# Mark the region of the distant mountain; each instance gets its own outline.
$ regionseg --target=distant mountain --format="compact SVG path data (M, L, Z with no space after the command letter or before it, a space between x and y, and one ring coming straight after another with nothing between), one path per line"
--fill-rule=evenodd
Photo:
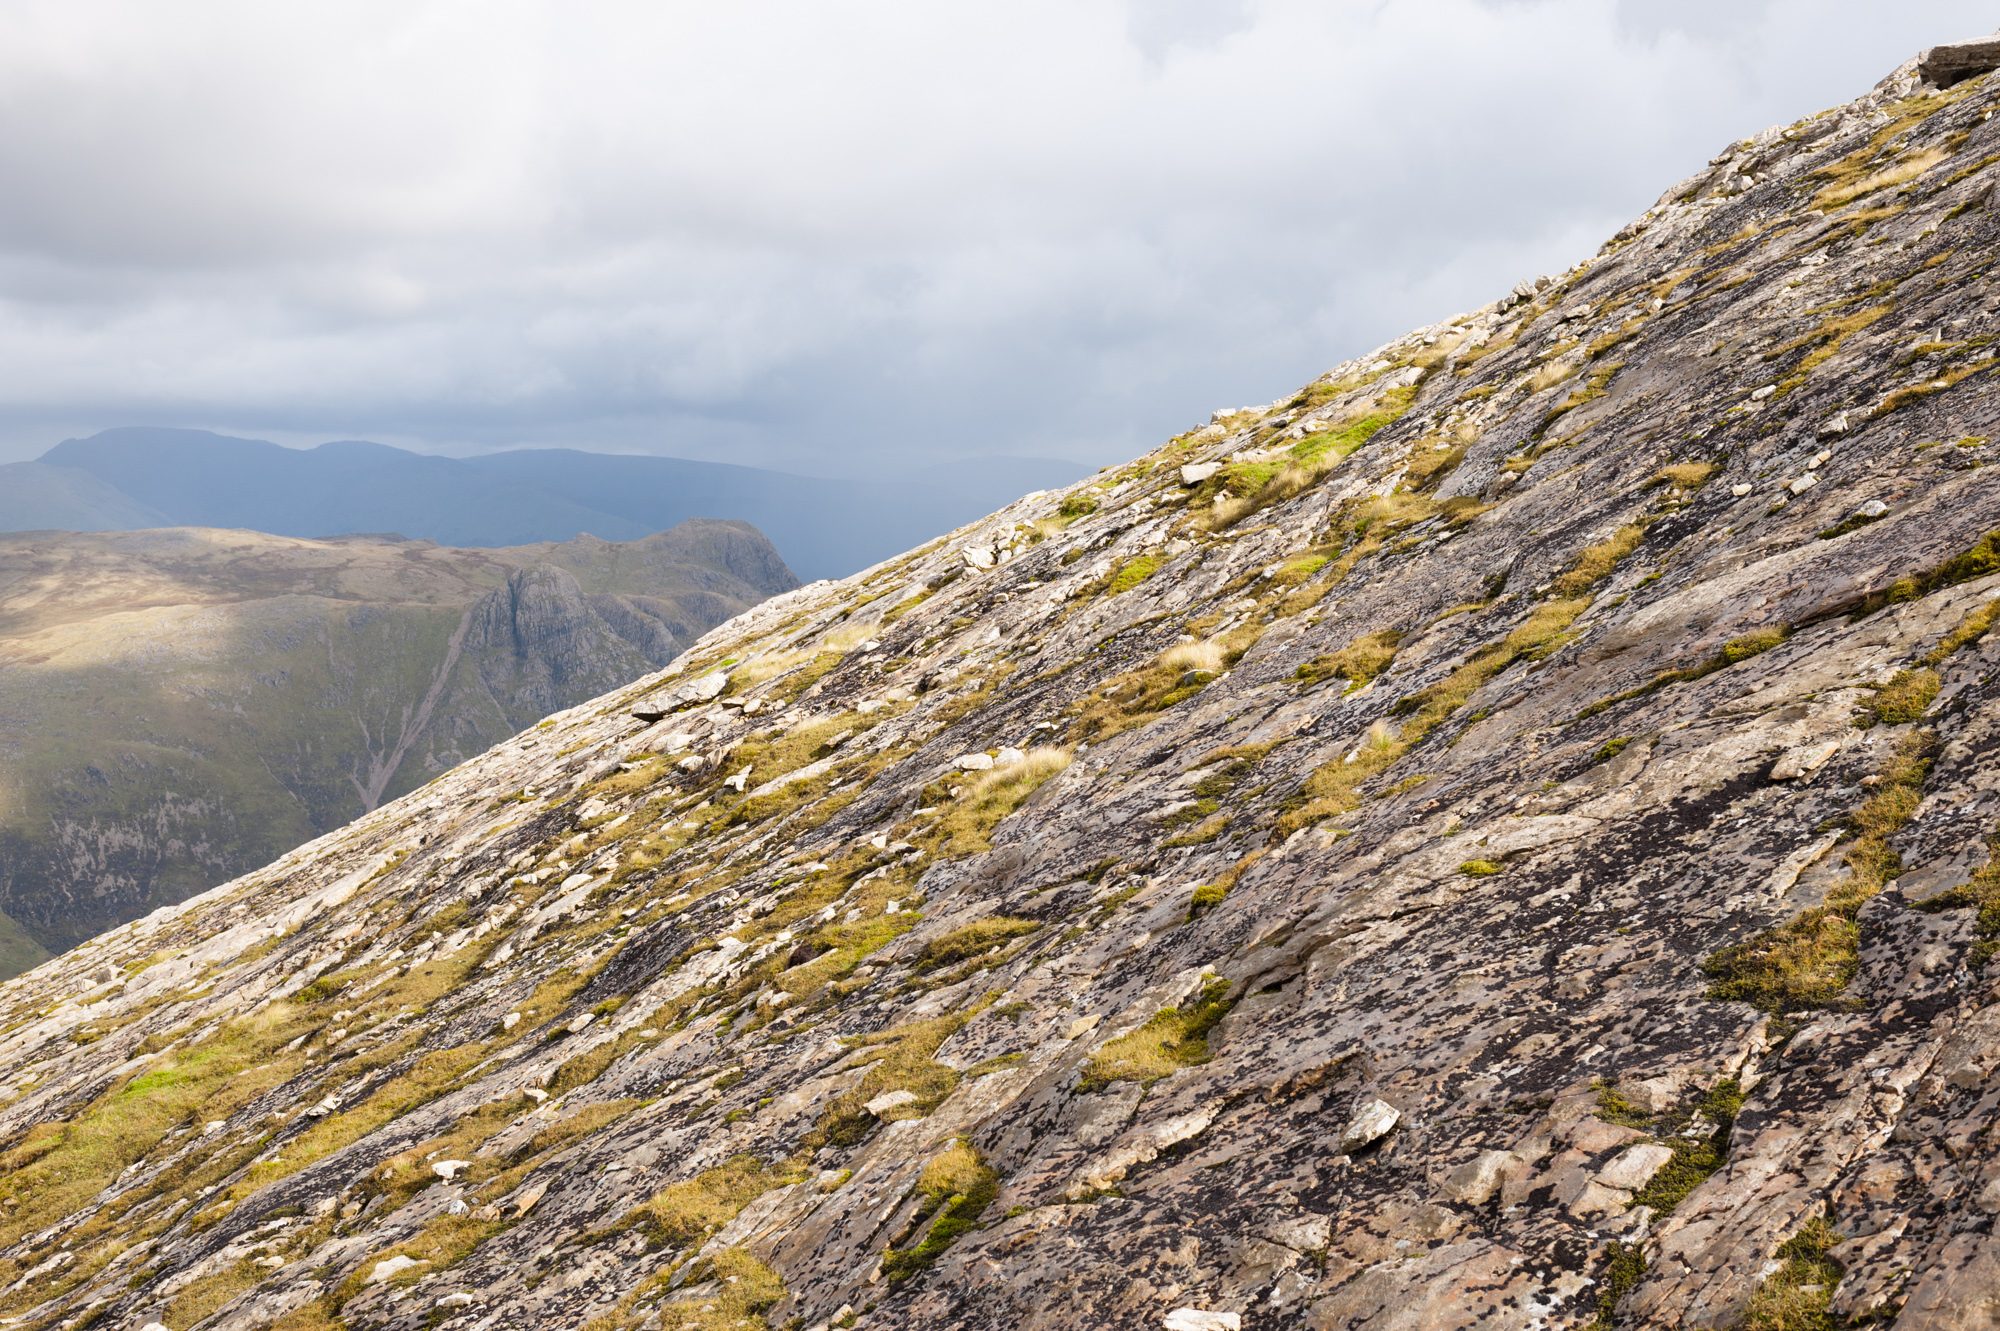
M170 525L162 513L138 502L90 471L40 462L23 462L0 465L0 531L39 530L129 530Z
M225 880L364 813L548 715L664 665L706 630L797 581L766 539L744 523L694 522L626 545L595 540L473 551L378 536L313 541L234 530L172 529L112 534L41 533L0 536L0 977L15 973L95 932Z
M792 567L808 578L842 576L1034 490L1069 484L1086 473L1072 464L1029 459L976 459L921 470L881 483L823 478L675 458L597 454L574 450L527 450L460 459L418 454L375 443L344 441L303 450L193 430L132 427L63 442L42 457L43 469L88 475L136 511L158 515L154 524L239 528L303 537L390 532L462 547L489 547L593 535L606 540L630 540L692 518L738 518L771 535ZM46 521L32 503L0 507L0 529L123 529L143 524L107 507L112 520L90 521L87 508L71 505L76 521Z

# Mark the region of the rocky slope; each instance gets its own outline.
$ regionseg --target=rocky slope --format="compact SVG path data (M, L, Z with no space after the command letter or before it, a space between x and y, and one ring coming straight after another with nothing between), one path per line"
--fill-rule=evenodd
M214 1327L1388 1328L1825 1326L1990 1327L2000 1315L2000 994L1989 958L2000 935L2000 641L2000 483L1995 434L1996 79L1928 86L1907 66L1851 106L1733 145L1579 267L1345 365L1280 404L1228 413L1140 460L842 582L777 597L705 638L671 670L567 713L260 872L93 942L0 990L5 1307L24 1325Z
M0 975L10 975L90 934L233 877L404 792L547 715L667 663L702 632L795 581L764 537L741 524L695 523L628 545L588 540L490 551L463 551L389 538L306 541L242 531L171 529L108 536L58 533L0 537L0 912Z

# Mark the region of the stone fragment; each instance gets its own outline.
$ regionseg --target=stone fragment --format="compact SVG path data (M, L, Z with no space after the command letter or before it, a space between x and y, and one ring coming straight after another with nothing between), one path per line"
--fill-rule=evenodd
M982 752L963 754L954 760L954 765L959 769L965 771L983 771L992 769L995 764L992 756Z
M1165 1331L1240 1331L1243 1322L1240 1313L1200 1309L1190 1306L1184 1306L1173 1310L1166 1314L1162 1324Z
M717 670L694 680L684 682L662 693L641 701L629 710L633 718L649 724L656 722L685 706L712 701L723 693L728 686L729 674Z
M383 1284L402 1272L428 1264L403 1254L397 1254L377 1262L370 1273L369 1284Z
M469 1292L457 1291L443 1296L436 1301L436 1307L444 1309L456 1308L469 1306L475 1302L475 1296Z
M513 1209L517 1218L527 1215L544 1196L548 1187L547 1180L541 1180L531 1185L522 1191L513 1201Z
M1774 781L1793 781L1809 776L1827 763L1840 749L1839 741L1828 740L1791 749L1782 754L1773 767L1769 777Z
M726 787L738 794L744 793L747 786L748 779L753 769L750 767L746 767L726 778L723 783Z
M1607 1187L1635 1192L1644 1187L1656 1172L1673 1157L1671 1147L1649 1142L1632 1145L1611 1160L1596 1176L1598 1182Z
M899 1089L881 1094L866 1102L864 1107L867 1112L879 1118L887 1115L895 1110L918 1101L919 1096L909 1090Z
M1371 1097L1358 1105L1350 1116L1340 1135L1339 1150L1343 1153L1352 1153L1385 1138L1397 1125L1401 1117L1400 1111L1381 1099Z
M1589 1155L1595 1155L1638 1139L1644 1135L1628 1126L1609 1122L1593 1115L1578 1120L1570 1129L1567 1139L1575 1149Z
M1181 485L1191 487L1196 486L1216 475L1222 468L1221 462L1185 463L1179 470Z
M1883 501L1879 499L1869 499L1855 509L1855 516L1872 519L1881 517L1887 513L1889 506Z
M454 1180L458 1173L469 1167L470 1161L450 1159L434 1162L432 1166L433 1172L440 1178L447 1181Z
M1739 498L1751 494L1753 487L1748 483L1739 482L1731 486L1730 491L1731 495Z
M1497 1193L1506 1174L1521 1163L1515 1152L1504 1150L1487 1150L1453 1170L1444 1181L1444 1194L1447 1199L1471 1206L1483 1205Z

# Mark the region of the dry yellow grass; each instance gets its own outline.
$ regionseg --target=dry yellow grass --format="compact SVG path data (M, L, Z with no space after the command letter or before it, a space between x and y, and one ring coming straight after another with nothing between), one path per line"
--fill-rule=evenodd
M1016 810L1043 784L1067 768L1072 759L1069 749L1042 745L1027 751L1019 762L976 774L942 815L932 830L938 856L955 857L977 853L990 848L989 834L1005 818Z
M1931 148L1912 154L1889 165L1849 179L1836 179L1814 196L1809 206L1823 210L1834 209L1881 190L1909 183L1923 175L1944 160L1949 155L1943 148Z

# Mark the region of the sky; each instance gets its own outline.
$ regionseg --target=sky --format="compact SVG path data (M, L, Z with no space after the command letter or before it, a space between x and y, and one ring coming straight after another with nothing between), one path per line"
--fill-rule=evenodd
M184 425L299 443L354 436L453 454L532 445L665 453L830 474L877 474L993 453L1105 464L1139 454L1218 407L1268 401L1404 330L1486 303L1523 278L1567 268L1733 140L1856 96L1923 46L1993 30L2000 7L1957 0L1019 0L1002 5L941 0L287 0L9 0L0 24L0 462L115 424Z

